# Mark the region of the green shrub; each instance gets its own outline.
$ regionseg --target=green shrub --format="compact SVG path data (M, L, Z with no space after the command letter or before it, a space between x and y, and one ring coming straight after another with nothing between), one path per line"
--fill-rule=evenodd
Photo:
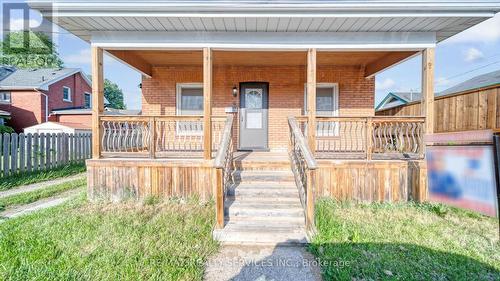
M13 133L15 132L13 128L5 125L0 125L0 134L7 133Z

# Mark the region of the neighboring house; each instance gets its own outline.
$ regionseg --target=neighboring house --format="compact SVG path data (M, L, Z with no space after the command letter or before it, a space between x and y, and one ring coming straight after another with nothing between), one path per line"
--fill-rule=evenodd
M78 107L74 108L55 109L50 113L49 117L49 121L55 122L68 123L78 123L90 127L92 122L92 112L91 108L83 107ZM110 108L107 105L109 104L105 98L105 114L110 115L140 115L140 110L121 110Z
M9 114L11 113L6 111L0 110L0 126L6 125L7 120L10 119L11 114Z
M19 132L24 128L37 124L48 121L48 115L53 109L57 109L75 107L90 107L91 103L91 84L87 77L82 73L80 69L71 68L51 69L16 69L11 67L1 66L0 74L8 72L0 81L0 110L4 110L11 113L11 119L8 124Z
M56 134L61 133L72 134L87 133L91 133L91 126L85 125L80 123L62 122L54 122L50 121L39 124L25 128L24 131L25 134L31 133L32 134L36 133L41 134L41 133L48 134Z
M424 132L432 132L432 122L426 122L427 116L387 122L391 118L374 116L375 74L412 57L422 54L423 98L433 100L434 50L436 44L495 15L500 9L499 2L455 1L387 1L182 1L104 1L95 6L83 1L60 0L55 1L29 1L30 5L70 32L91 44L94 93L99 93L93 100L93 159L87 161L88 199L106 198L117 200L150 196L215 198L217 228L216 237L224 241L241 242L304 242L304 229L312 230L315 199L325 196L341 200L386 201L425 200L427 192L423 142ZM103 52L116 58L142 74L142 116L110 116L103 113ZM410 126L414 129L406 139L389 135ZM430 103L427 112L434 110Z
M500 129L500 70L492 72L477 76L441 92L435 94L434 109L434 124L435 132L452 132L473 130L492 129ZM421 116L421 93L389 93L379 104L376 108L376 115L381 116Z

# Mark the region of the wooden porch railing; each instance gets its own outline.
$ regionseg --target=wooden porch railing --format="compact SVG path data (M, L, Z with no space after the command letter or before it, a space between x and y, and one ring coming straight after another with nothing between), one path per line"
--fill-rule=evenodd
M335 159L422 159L424 151L423 133L425 117L383 117L375 116L373 117L316 117L316 148L315 155L318 158ZM307 135L307 118L299 117L302 131Z
M289 151L291 162L291 166L294 176L296 184L299 190L300 199L304 210L306 221L306 228L309 232L314 229L314 197L315 171L317 168L317 164L300 128L296 118L292 117L288 118L290 136Z
M233 139L232 135L233 127L233 115L229 115L226 119L218 151L217 152L214 163L214 167L216 171L216 212L217 228L224 228L224 201L229 187L234 181L232 176L234 168L233 165Z
M203 116L116 116L104 115L99 117L99 123L102 130L101 145L101 152L104 157L138 157L161 158L180 156L185 157L202 157L204 140L203 139ZM212 150L217 151L221 140L225 117L214 116L212 119Z

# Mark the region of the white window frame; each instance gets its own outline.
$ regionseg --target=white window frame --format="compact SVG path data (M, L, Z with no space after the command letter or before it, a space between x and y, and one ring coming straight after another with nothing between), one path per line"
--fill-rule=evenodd
M185 89L197 89L201 88L203 91L203 83L177 83L176 86L176 115L181 116L182 116L181 112L182 90ZM202 136L203 134L203 124L201 124L201 130L182 130L180 121L176 123L176 134L180 136Z
M70 87L64 86L63 87L63 101L70 102L72 102L72 92ZM64 89L68 89L69 99L66 99L64 96Z
M89 101L90 99L89 107L87 108L92 108L92 97L91 93L87 92L84 92L84 106L86 106L85 104L86 100L85 98L87 94L90 98Z
M12 102L12 92L8 91L0 91L0 93L3 97L4 94L8 94L9 98L9 100L0 99L0 104L11 104Z
M316 88L333 88L332 94L333 98L333 109L331 115L323 115L325 114L318 115L318 111L316 111L316 116L326 116L335 117L339 116L339 87L338 83L316 83ZM319 128L316 129L318 137L335 137L339 136L339 131L338 122L334 122L338 124L333 130L327 131L322 130ZM307 83L304 86L304 112L307 116ZM317 127L322 126L319 124L317 124Z

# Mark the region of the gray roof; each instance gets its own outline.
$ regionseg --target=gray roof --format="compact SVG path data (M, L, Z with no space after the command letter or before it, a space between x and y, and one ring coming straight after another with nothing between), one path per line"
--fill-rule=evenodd
M35 89L48 90L48 86L58 81L76 73L81 72L81 70L77 68L42 68L38 69L18 69L0 81L0 89L3 90L28 89ZM86 77L83 79L87 79Z
M477 76L473 78L454 86L443 91L435 95L437 96L444 96L457 93L468 91L476 89L483 88L500 84L500 70L496 71Z
M411 102L419 100L421 100L421 93L419 92L395 92L397 93L393 93L393 94L398 96L405 100L407 102Z
M1 81L10 75L15 71L15 68L10 66L0 66L0 81Z
M92 110L89 108L70 108L64 109L56 109L52 110L51 114L64 115L71 115L88 114L92 114Z

